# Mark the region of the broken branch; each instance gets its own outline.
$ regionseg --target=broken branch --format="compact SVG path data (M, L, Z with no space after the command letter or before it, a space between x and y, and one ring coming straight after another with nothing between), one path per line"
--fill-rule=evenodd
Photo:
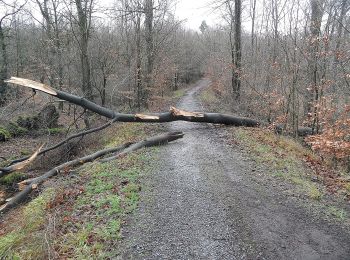
M114 119L107 123L99 127L98 127L72 135L65 139L55 145L45 149L39 152L38 155L39 156L47 152L55 149L63 145L73 139L87 135L95 132L100 131L108 127L113 124L116 120ZM26 157L20 158L13 161L8 164L11 165L12 165L16 163L21 162L28 159L29 158L28 156Z
M143 147L148 147L152 146L161 145L178 139L183 137L185 135L181 132L175 132L173 133L168 133L149 138L137 143L127 143L119 147L110 148L98 151L94 153L62 164L50 170L44 174L36 178L31 179L23 181L18 184L22 187L24 187L23 190L18 193L10 200L7 203L0 207L0 213L5 211L16 205L25 199L29 193L39 185L48 179L58 174L62 171L66 171L75 167L95 160L96 159L111 153L117 153L117 155L111 158L115 159L122 155L139 149ZM108 161L112 160L110 157Z
M11 166L0 168L0 178L5 176L6 175L15 171L23 170L24 168L28 166L36 159L44 145L44 143L38 150L33 153L33 155L26 159Z

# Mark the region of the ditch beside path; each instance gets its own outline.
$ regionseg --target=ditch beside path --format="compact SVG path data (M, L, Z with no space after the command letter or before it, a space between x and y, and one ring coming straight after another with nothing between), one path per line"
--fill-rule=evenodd
M255 163L237 147L228 146L225 141L225 129L206 124L183 122L174 122L166 126L171 131L184 131L186 135L183 139L160 148L159 162L150 162L156 163L155 170L144 178L145 188L142 192L139 207L130 217L122 231L123 237L119 259L328 259L350 259L350 236L349 231L314 217L298 202L280 192L280 188L273 185L259 176ZM210 83L206 80L202 80L178 102L177 108L192 111L201 111L202 109L196 95Z

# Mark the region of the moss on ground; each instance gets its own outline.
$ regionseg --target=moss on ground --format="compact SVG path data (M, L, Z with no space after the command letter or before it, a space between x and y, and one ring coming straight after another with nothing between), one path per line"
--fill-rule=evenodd
M12 173L7 175L1 178L0 179L0 184L9 185L11 185L20 181L26 178L26 175L23 173L18 172L14 172Z

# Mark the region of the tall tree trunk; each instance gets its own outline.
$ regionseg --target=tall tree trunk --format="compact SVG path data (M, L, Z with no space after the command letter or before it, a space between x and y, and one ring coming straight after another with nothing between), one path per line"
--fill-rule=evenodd
M91 81L91 71L88 52L89 35L90 31L90 24L91 8L92 2L89 7L87 3L83 8L82 4L82 0L75 0L78 15L79 37L80 51L80 55L82 74L82 90L86 98L93 101L93 95Z
M4 104L6 101L6 96L8 91L8 87L5 81L3 80L7 79L8 75L8 63L7 56L5 39L4 30L1 23L0 24L0 46L1 50L0 77L0 106Z
M153 83L152 81L153 77L152 76L153 72L154 54L153 33L153 0L145 0L144 13L145 11L145 31L146 53L146 59L147 57L146 66L146 73L145 82L146 84L143 95L142 100L143 105L147 106L148 93L150 86L151 88Z
M240 100L241 90L241 81L240 77L241 69L241 7L241 0L235 0L235 33L234 37L235 39L234 43L235 47L235 70L233 82L233 88L234 98L238 101Z
M255 33L255 24L256 8L256 0L252 0L252 4L251 2L252 8L252 17L251 34L251 48L252 58L254 54L254 49Z
M320 80L318 61L318 56L320 45L320 39L319 39L321 31L321 25L323 13L323 6L324 0L310 0L311 8L310 34L309 43L309 55L310 55L308 67L309 67L309 84L310 90L306 92L306 106L305 113L309 116L313 114L313 118L317 116L317 111L313 111L315 107L314 106L314 102L318 100L319 96L319 92L318 85Z
M140 26L141 21L140 14L137 14L136 23L135 34L136 32L136 90L135 88L136 96L136 105L139 111L141 108L143 93L141 77L141 30Z

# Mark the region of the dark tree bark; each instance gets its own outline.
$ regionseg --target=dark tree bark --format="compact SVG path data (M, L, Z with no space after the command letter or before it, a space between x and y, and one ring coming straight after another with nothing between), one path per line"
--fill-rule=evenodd
M311 15L310 28L309 49L309 53L310 57L308 66L309 70L310 90L306 92L306 105L305 114L310 115L313 111L313 102L318 99L318 85L320 77L319 74L318 58L319 46L319 42L320 42L319 38L321 31L321 25L323 13L323 6L324 0L310 0L311 8Z
M136 38L136 91L136 105L139 111L141 109L142 103L143 94L144 90L143 89L141 77L141 20L140 13L136 13L136 24L135 28Z
M147 106L148 93L148 89L152 86L152 82L154 53L153 36L153 4L154 6L153 0L145 0L144 13L145 11L145 31L146 53L146 59L147 57L146 66L146 75L145 79L146 87L143 94L142 100L143 106Z
M82 74L82 89L85 97L92 101L93 99L93 94L91 82L91 71L88 52L88 45L90 36L91 18L93 0L88 1L76 0L75 1L78 16L79 38L80 55Z
M241 13L242 11L241 0L235 0L235 24L234 22L235 30L234 42L235 50L235 71L233 81L233 88L234 98L238 101L240 100L241 90L241 81L240 77L241 71L241 59L242 55L241 46Z
M6 84L5 79L7 79L8 75L8 62L6 48L5 37L4 30L2 25L2 21L0 21L0 46L1 50L0 75L0 106L4 104L6 101L6 97L8 89L7 82Z

